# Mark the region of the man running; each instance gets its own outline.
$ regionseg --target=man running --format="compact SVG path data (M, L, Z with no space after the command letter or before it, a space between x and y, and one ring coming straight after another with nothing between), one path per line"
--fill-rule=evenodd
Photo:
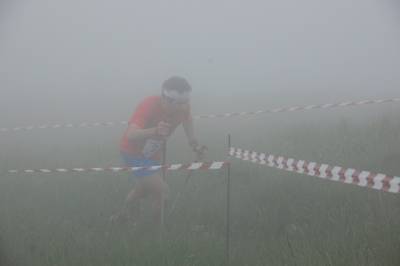
M183 128L188 140L190 148L195 152L199 154L199 158L205 157L205 149L197 143L190 109L190 101L191 88L188 82L183 78L175 76L163 82L162 89L162 94L146 98L139 104L135 112L129 122L129 126L120 143L121 152L120 153L127 166L132 167L154 166L161 165L163 153L163 140L169 137L178 125L182 123ZM164 208L166 208L169 197L169 189L156 170L141 170L139 171L133 171L134 179L134 187L127 196L123 205L121 213L110 217L110 221L120 221L127 220L133 214L139 215L140 209L140 202L151 194L154 198L151 208L151 216L152 220L156 221L160 218L162 202L162 194L164 198Z

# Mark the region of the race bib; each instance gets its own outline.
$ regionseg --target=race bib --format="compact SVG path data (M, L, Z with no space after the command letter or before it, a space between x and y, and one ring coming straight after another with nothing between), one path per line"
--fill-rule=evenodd
M148 139L142 151L142 152L146 158L150 158L151 157L159 150L163 143L163 140L156 140L149 138L151 139Z

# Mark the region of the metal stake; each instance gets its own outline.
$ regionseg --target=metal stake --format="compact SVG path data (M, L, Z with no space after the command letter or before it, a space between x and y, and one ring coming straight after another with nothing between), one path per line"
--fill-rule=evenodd
M229 266L229 226L230 228L229 222L230 218L229 220L230 198L230 156L229 154L231 146L231 137L229 133L228 138L228 161L227 180L227 223L226 240L227 238L226 247L226 262L228 266Z

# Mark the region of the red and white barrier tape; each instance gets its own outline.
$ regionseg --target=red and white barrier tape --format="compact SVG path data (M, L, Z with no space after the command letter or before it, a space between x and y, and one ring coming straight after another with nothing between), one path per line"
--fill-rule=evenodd
M297 111L322 108L335 107L347 106L367 104L400 101L400 98L395 98L391 99L375 100L364 101L348 102L327 104L319 105L315 105L300 107L285 108L268 110L253 111L213 115L197 116L192 117L196 119L203 118L211 118L224 117L255 114L272 113L290 111ZM50 125L36 126L17 127L5 128L0 128L0 132L5 131L27 130L36 129L48 129L65 128L80 127L101 126L124 125L128 125L128 122L102 122L100 123L91 123L69 124Z
M223 117L232 116L247 115L251 114L272 113L278 112L293 111L297 111L313 109L325 108L332 107L339 107L343 106L360 105L365 104L380 103L398 101L400 100L400 98L395 98L393 99L374 100L366 101L348 102L319 105L315 105L300 107L285 108L279 109L266 110L254 111L246 112L234 113L215 115L202 116L192 117L195 118L208 118Z
M310 162L277 156L263 154L245 150L231 148L229 151L229 155L239 159L272 167L298 173L346 183L395 193L400 193L400 177L357 170L354 169L315 163L316 162Z
M100 122L98 123L90 123L70 124L65 124L53 125L33 126L19 127L5 128L1 128L0 131L11 131L22 130L41 129L49 129L64 128L83 127L102 126L121 125L126 125L129 123L127 122Z
M26 170L12 170L0 171L0 172L5 173L44 173L65 172L78 172L101 171L125 171L148 170L164 170L162 169L169 170L184 170L213 169L211 170L218 169L224 169L228 168L229 162L202 162L204 163L181 164L165 165L146 167L120 167L98 168L77 168L63 169L65 168L57 169L48 169Z

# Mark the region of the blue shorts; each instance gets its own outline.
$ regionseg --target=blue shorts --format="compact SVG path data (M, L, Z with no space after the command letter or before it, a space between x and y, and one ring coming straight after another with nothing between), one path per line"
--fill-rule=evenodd
M156 161L154 161L148 158L134 156L127 154L121 150L120 154L125 163L128 167L138 167L153 166L157 166L162 164L162 160L160 159ZM137 171L133 171L133 175L138 178L142 178L153 174L157 172L157 170L135 170Z

